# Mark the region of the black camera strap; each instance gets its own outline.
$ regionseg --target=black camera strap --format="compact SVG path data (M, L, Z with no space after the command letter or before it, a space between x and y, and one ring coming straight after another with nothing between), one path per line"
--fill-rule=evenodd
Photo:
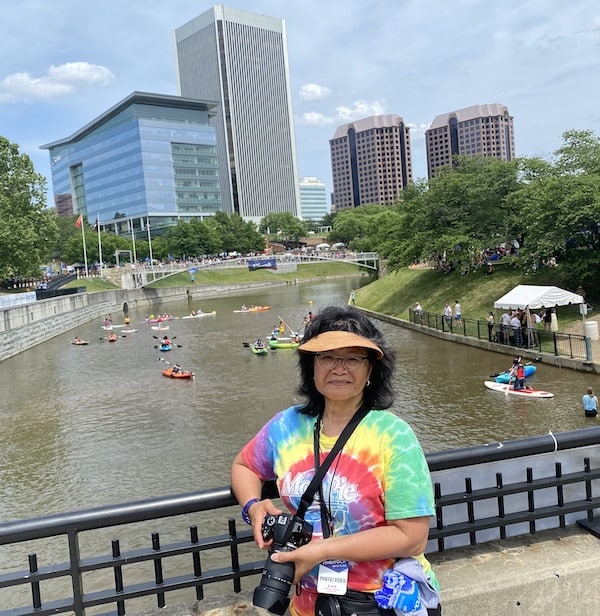
M341 450L356 427L367 414L370 409L362 405L356 412L346 426L336 441L333 447L321 465L319 465L319 432L322 419L322 415L320 415L315 423L314 437L315 457L315 474L309 485L301 498L301 502L296 514L299 518L303 519L309 506L312 504L316 492L321 489L322 480L330 467L333 461ZM322 515L323 531L325 537L328 530ZM323 515L323 500L321 495L321 512Z

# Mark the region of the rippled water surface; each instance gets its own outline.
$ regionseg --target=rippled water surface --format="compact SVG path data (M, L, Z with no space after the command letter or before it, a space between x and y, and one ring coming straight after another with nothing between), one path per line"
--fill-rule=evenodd
M193 308L216 311L216 316L172 321L168 332L177 346L168 354L157 351L159 333L142 322L147 313L130 313L131 321L139 331L108 344L99 320L60 336L0 364L0 382L3 394L0 401L2 474L0 486L0 514L2 521L227 485L231 460L243 443L274 413L299 399L295 393L297 382L295 351L281 349L266 356L255 356L242 344L268 334L281 317L295 330L308 310L316 311L322 305L345 302L356 279L307 285L285 286L202 302L170 304L157 309L181 316ZM445 342L382 322L380 326L398 354L394 411L411 423L427 452L580 428L587 425L580 408L580 399L590 376L541 364L530 383L557 394L550 400L522 399L485 390L483 380L509 366L510 357ZM195 380L179 381L161 376L166 361L177 362L196 373ZM270 311L247 314L233 313L242 303L271 305ZM75 333L91 342L87 347L70 345ZM114 314L114 323L122 322L123 314Z

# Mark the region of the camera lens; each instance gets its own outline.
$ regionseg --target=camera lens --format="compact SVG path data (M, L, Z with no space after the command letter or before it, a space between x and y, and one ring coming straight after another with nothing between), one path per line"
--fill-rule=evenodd
M274 563L269 556L265 564L259 585L254 589L252 605L266 609L270 612L281 616L285 613L289 605L289 593L294 577L295 571L295 567L294 563Z

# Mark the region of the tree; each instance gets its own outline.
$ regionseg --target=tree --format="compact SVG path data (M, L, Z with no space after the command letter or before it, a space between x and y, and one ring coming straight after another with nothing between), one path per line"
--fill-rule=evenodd
M6 138L0 137L0 278L39 276L40 267L49 257L58 236L55 211L46 209L46 179L35 171L29 156L20 153L17 145L9 142Z
M264 238L258 231L255 224L251 221L245 222L238 213L234 213L230 215L223 212L217 212L214 216L207 220L207 224L215 231L219 239L221 246L220 251L229 252L238 252L244 254L263 251L265 247L265 242Z
M276 236L283 242L289 241L297 243L300 238L307 235L307 225L291 213L292 212L273 212L266 215L260 222L259 229L262 233L266 233L270 236Z

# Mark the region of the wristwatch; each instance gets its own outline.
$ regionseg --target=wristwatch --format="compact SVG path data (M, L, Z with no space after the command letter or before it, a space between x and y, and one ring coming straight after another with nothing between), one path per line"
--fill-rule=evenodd
M246 502L242 509L241 516L244 522L251 526L252 522L249 516L249 510L252 505L258 502L260 502L261 498L252 498Z

